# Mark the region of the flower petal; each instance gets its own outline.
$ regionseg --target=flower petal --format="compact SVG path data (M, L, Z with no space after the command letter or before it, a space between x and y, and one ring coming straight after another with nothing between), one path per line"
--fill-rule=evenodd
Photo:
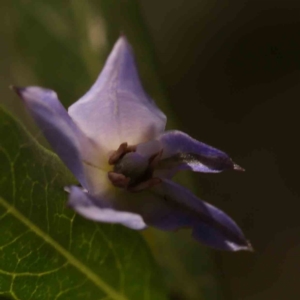
M23 100L26 106L53 149L67 166L83 186L86 187L86 182L84 172L84 167L82 163L82 157L81 150L83 146L87 155L92 146L90 142L81 132L74 123L58 99L56 93L51 90L33 86L24 88L12 87Z
M163 148L163 154L162 159L158 167L160 169L170 169L174 173L179 170L189 169L198 172L221 172L228 169L243 170L242 168L235 164L227 154L217 149L196 140L184 133L179 131L167 131L161 135L158 139L160 141Z
M166 117L144 91L141 84L136 67L132 50L125 37L120 37L113 49L100 75L90 90L80 99L69 108L69 114L86 135L109 150L116 150L122 142L126 142L131 145L137 144L152 139L164 131L166 121Z
M118 223L123 225L132 229L139 230L146 228L147 226L140 215L134 213L123 211L118 211L108 206L109 202L105 201L101 201L99 198L95 199L88 194L80 188L76 186L71 186L66 190L71 193L69 195L68 205L74 209L78 213L88 219L108 223Z
M154 155L158 153L162 150L162 147L159 141L155 140L152 140L147 142L139 144L136 147L136 152L145 157L149 158Z
M232 219L219 209L199 199L188 190L177 184L165 179L163 179L161 184L154 187L150 190L146 190L139 193L130 193L125 190L118 194L112 195L112 194L104 196L115 210L130 212L141 216L146 224L162 230L171 231L187 227L191 228L193 237L197 240L207 245L218 249L231 251L246 250L252 250L251 246L244 236L240 229Z
M137 193L131 193L125 190L116 189L103 191L103 194L95 197L87 193L80 188L75 186L69 188L70 195L68 204L76 211L83 216L96 221L112 223L118 223L134 229L142 229L148 226L152 226L162 230L171 231L186 227L192 228L193 237L197 240L207 245L218 249L231 251L246 250L252 250L251 246L245 238L242 232L232 219L223 212L209 204L204 202L199 199L186 189L168 180L163 180L162 184L158 185L151 190L147 190Z
M161 203L154 209L140 213L147 224L165 230L174 230L184 226L192 227L192 234L195 239L209 246L219 249L232 251L245 250L252 250L251 246L244 236L241 230L232 219L219 209L199 199L188 190L177 184L168 180L163 180L162 184L153 189L155 193L163 199Z

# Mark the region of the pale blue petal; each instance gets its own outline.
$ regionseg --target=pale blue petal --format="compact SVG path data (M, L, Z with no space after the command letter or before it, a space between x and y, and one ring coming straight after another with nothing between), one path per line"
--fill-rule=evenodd
M251 246L244 236L241 230L231 218L219 209L199 199L188 190L181 186L169 180L164 180L162 184L153 189L155 193L162 198L161 203L156 203L157 207L147 211L143 211L141 214L147 224L163 230L175 230L187 226L192 228L192 234L195 239L207 245L218 249L231 251L246 250L252 250Z
M178 131L167 131L161 135L157 140L160 141L163 151L162 161L158 167L161 169L168 169L172 172L179 170L189 169L198 172L210 172L215 173L230 169L243 170L243 169L236 165L228 155L222 151L194 139L185 133Z
M69 114L77 124L86 134L100 145L107 148L107 150L116 150L122 142L126 142L131 145L147 141L155 138L162 133L165 127L166 117L144 91L139 78L132 50L125 37L120 37L109 56L103 69L100 75L90 90L80 99L69 108Z
M172 231L184 228L191 228L193 237L200 242L208 246L218 249L231 251L246 250L252 250L251 246L236 223L227 215L217 208L199 199L188 190L181 186L168 180L163 179L161 184L154 187L150 190L146 190L138 193L130 193L125 191L116 197L108 195L104 198L111 203L115 210L131 212L135 214L140 215L148 226L152 226L161 230Z
M74 186L69 188L70 195L68 204L76 211L86 218L101 222L118 223L133 229L142 229L147 226L152 226L162 230L171 231L183 228L191 228L193 237L200 242L217 249L232 251L245 250L252 250L251 246L245 238L242 232L233 220L223 212L210 204L203 202L186 189L168 180L163 180L162 184L157 186L150 191L145 191L138 193L131 193L125 190L119 193L109 192L101 196L93 197L78 187Z
M147 226L140 215L131 212L121 211L116 211L113 207L109 206L109 201L106 201L106 199L100 199L98 196L97 199L92 197L80 188L76 186L72 186L68 188L69 195L68 206L72 207L75 211L84 217L92 220L107 223L114 223L121 224L132 229L139 230L146 228Z
M82 157L81 150L84 146L85 150L89 150L90 145L88 139L84 137L72 120L65 109L59 101L55 92L51 90L38 87L29 87L21 88L15 87L13 88L24 101L27 108L39 127L53 149L75 176L82 185L86 187L86 181L84 173L84 168L82 162Z
M138 144L136 148L136 152L145 157L149 158L154 155L159 153L162 149L161 143L159 141L155 140L152 140L147 142L139 144Z

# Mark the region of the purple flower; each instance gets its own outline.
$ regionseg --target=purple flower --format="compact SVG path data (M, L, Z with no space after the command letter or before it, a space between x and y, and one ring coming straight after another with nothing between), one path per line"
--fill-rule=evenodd
M119 223L130 228L138 230L151 226L164 230L171 231L184 227L191 227L193 237L205 244L219 249L235 251L240 250L251 250L251 246L245 238L242 232L232 219L215 207L200 200L185 188L171 181L172 176L178 171L186 169L198 172L220 172L226 170L242 170L223 152L198 141L179 131L165 131L166 117L142 88L138 75L131 48L125 37L120 37L113 49L99 77L89 91L66 111L58 99L54 91L38 87L14 88L23 101L53 149L79 181L82 187L72 186L65 188L69 193L68 205L81 215L91 220L110 223Z

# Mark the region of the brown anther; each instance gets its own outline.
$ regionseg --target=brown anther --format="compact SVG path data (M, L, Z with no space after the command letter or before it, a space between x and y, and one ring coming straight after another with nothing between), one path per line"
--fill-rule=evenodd
M136 146L132 145L133 146L127 146L129 145L125 142L120 145L118 149L111 154L108 161L109 164L112 165L116 164L121 157L125 154L127 153L136 151Z
M127 188L128 184L129 184L130 178L127 177L122 174L121 174L114 172L108 172L108 177L110 181L111 181L114 186L121 188Z
M126 151L128 145L125 141L125 143L122 143L117 150L113 152L109 158L108 164L109 163L111 165L115 164Z
M161 179L157 178L151 178L145 181L140 183L141 184L136 185L133 187L128 187L128 191L133 192L139 192L145 189L146 189L150 188L161 183Z
M161 159L163 151L163 149L161 150L157 153L153 155L149 158L149 167L152 171L155 168Z
M108 161L110 165L114 165L114 170L108 173L108 177L112 184L116 187L122 188L127 190L131 192L139 192L145 189L150 188L161 183L161 179L157 178L152 178L152 174L155 168L161 159L162 155L162 150L158 152L153 155L148 159L143 157L141 161L137 162L137 166L134 165L135 163L134 159L130 156L126 157L125 154L136 151L137 147L135 144L130 146L126 143L122 143L117 150L113 152L110 156ZM132 163L134 166L132 168Z

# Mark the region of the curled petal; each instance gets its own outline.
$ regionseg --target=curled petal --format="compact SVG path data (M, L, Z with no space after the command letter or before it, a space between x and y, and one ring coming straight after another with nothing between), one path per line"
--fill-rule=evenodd
M159 110L155 104L143 90L137 71L132 50L125 37L120 37L113 49L100 75L90 90L80 99L69 108L69 114L78 125L86 134L100 145L107 148L108 151L117 149L121 143L127 142L130 146L153 139L161 133L162 133L165 127L166 119L165 115Z
M167 131L161 135L158 139L161 143L163 150L163 154L162 159L157 169L169 169L173 173L179 170L189 169L198 172L221 172L225 170L233 169L242 171L243 169L234 163L228 155L220 150L217 149L196 140L184 133L179 131Z
M71 186L66 190L70 193L69 196L68 205L74 209L78 213L88 219L108 223L116 223L121 224L132 229L139 230L146 228L147 226L140 215L134 213L123 211L117 211L112 207L108 206L108 202L99 198L95 199L88 194L80 188L76 186Z
M165 230L174 230L182 227L187 226L192 228L192 234L195 239L207 245L218 249L231 251L246 250L252 250L251 246L244 236L241 230L231 218L223 212L215 207L199 199L188 190L179 185L168 180L163 180L162 184L157 186L153 189L156 194L163 199L160 204L157 205L156 209L152 208L151 213L144 211L142 215L147 224Z
M84 167L82 163L82 154L84 151L88 157L93 147L91 142L85 137L72 120L65 109L59 101L55 92L51 90L33 86L24 88L16 87L12 87L24 101L27 108L46 138L53 149L75 176L82 185L86 188L86 179L84 173Z
M199 199L188 190L177 184L169 180L163 179L160 184L156 185L150 190L137 193L129 193L125 191L121 194L115 196L109 200L115 210L131 212L141 216L146 224L162 230L171 231L187 227L192 229L192 234L195 239L211 247L222 250L234 251L245 250L252 250L251 246L244 236L241 230L231 218L219 209Z
M142 229L148 226L152 226L162 230L171 231L187 227L191 228L193 237L197 240L207 245L218 249L231 251L246 250L252 250L251 246L245 238L242 232L233 220L223 212L210 204L203 202L186 189L168 180L163 180L161 184L155 186L149 191L143 191L139 193L131 193L125 190L121 192L114 190L106 190L102 195L96 196L92 196L78 187L74 186L69 188L70 195L68 204L76 211L83 216L96 221L112 223L118 223L133 229Z

